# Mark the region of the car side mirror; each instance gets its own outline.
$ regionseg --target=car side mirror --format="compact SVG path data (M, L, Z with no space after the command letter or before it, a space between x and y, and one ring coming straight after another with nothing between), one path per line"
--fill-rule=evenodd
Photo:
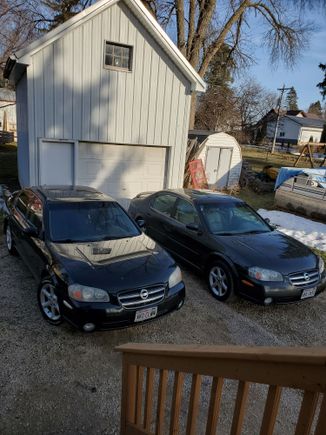
M142 219L138 219L137 222L138 226L143 230L145 230L145 221Z
M266 223L270 225L270 221L271 222L269 218L266 218L264 219Z
M190 230L198 233L202 233L201 229L199 225L194 223L191 223L186 225L186 228Z

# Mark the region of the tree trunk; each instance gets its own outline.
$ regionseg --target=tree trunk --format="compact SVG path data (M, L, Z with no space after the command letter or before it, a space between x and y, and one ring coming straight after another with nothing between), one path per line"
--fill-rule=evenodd
M193 92L191 96L190 114L189 119L189 130L194 129L195 123L196 106L197 102L197 96L195 92Z

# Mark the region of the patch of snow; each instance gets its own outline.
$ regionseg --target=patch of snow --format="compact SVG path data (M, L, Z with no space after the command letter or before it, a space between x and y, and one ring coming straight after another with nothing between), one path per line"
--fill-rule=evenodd
M326 225L322 223L316 222L309 219L294 215L294 214L278 211L270 211L263 209L259 209L258 212L262 217L270 219L271 224L276 225L278 230L292 237L309 246L326 252Z

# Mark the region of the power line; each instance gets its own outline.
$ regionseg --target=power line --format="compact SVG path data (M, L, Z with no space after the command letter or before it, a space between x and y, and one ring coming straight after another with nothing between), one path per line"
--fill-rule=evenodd
M274 153L275 149L277 133L278 128L279 124L280 114L282 103L283 96L285 91L288 90L292 89L290 88L286 88L284 83L282 88L278 88L277 90L281 92L278 103L277 115L275 128L272 146L271 153Z

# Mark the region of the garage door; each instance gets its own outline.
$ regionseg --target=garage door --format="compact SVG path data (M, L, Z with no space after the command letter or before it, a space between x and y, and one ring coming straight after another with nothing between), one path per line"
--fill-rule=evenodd
M39 184L44 185L74 185L74 144L72 143L48 141L43 139L40 143L39 154Z
M80 143L79 146L78 169L78 184L87 185L109 194L120 201L123 205L127 205L128 201L139 193L145 191L158 190L164 188L166 149L162 147L153 147L121 145Z

